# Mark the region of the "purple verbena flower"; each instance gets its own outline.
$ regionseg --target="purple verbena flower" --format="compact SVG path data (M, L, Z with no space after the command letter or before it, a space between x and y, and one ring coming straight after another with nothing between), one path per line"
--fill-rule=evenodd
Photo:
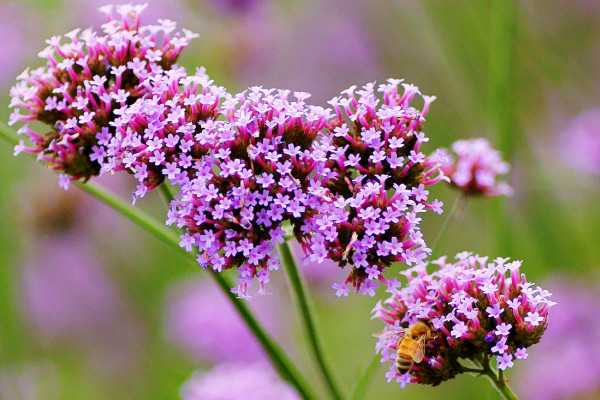
M428 263L420 263L405 272L409 283L403 288L394 290L392 297L375 305L373 318L379 318L390 328L406 327L420 320L431 321L436 337L428 343L423 362L413 365L409 371L413 382L435 385L452 378L464 371L460 359L469 359L477 362L486 357L497 356L498 369L512 368L515 359L526 358L526 349L539 341L547 326L547 311L554 303L548 299L550 293L527 282L524 274L519 273L521 262L498 258L490 263L487 258L465 252L457 255L457 263L448 263L445 256L431 263L440 267L428 274ZM395 359L396 342L383 337L378 342L376 348L382 357L382 362ZM400 374L392 364L388 373L388 380L394 376L401 378ZM519 299L520 305L512 310L506 303L512 299ZM536 315L527 320L527 315Z
M320 196L325 200L307 228L314 233L304 245L311 261L334 260L341 268L351 263L352 269L344 284L350 283L364 294L373 295L380 282L388 284L383 274L394 261L412 265L423 260L430 252L423 239L419 227L421 220L419 214L431 209L441 214L441 203L436 200L428 202L429 191L425 188L445 178L438 163L421 153L421 145L429 140L421 130L430 104L436 98L424 96L424 107L420 112L409 104L419 92L415 86L404 84L404 94L397 93L400 80L389 79L387 83L376 88L373 82L356 91L354 86L343 92L346 97L337 97L330 101L338 117L330 124L327 134L321 136L319 143L322 152L327 154L326 168L321 175ZM377 91L383 93L382 101L376 95Z
M450 178L450 183L455 187L459 189L466 195L483 195L487 197L492 197L502 195L511 196L513 192L512 188L505 182L496 182L498 176L506 174L509 170L509 164L502 160L501 153L493 149L487 140L483 138L466 140L459 140L452 144L452 150L455 154L456 158L447 152L442 158L442 169L446 175Z
M105 155L98 147L98 134L114 136L115 132L112 122L121 107L142 97L148 92L145 83L155 75L173 68L179 53L195 35L188 31L172 33L175 27L172 21L160 20L158 25L140 26L140 13L146 6L126 4L115 6L107 6L100 9L109 16L110 22L103 25L104 36L90 28L83 30L77 29L66 34L66 41L58 35L46 41L48 46L38 54L47 61L46 66L31 70L27 69L17 77L18 82L11 90L12 100L9 107L14 108L9 125L21 121L39 121L50 126L48 133L40 134L25 125L18 131L29 135L33 148L25 149L20 144L18 150L39 153L39 158L47 162L50 168L62 171L75 179L87 179L98 174ZM118 17L113 19L113 9Z
M184 69L173 67L171 70L155 74L139 84L147 94L133 103L123 102L117 117L110 123L117 131L111 136L105 128L97 134L98 143L92 156L98 153L98 162L102 165L100 173L125 170L133 174L139 182L138 190L133 193L134 200L160 184L167 178L172 184L181 185L190 181L196 174L196 160L209 153L219 142L214 120L220 114L217 108L226 91L214 85L203 69L198 69L194 75L188 75Z
M305 93L295 93L296 101L288 101L289 91L255 87L234 96L228 94L219 111L227 121L208 121L195 140L213 141L219 145L195 162L193 175L180 180L181 190L172 208L168 222L185 228L186 232L182 237L182 246L189 247L190 242L199 251L198 260L201 265L217 271L233 268L238 268L239 278L235 292L241 297L247 297L250 284L256 279L263 294L271 270L278 269L278 256L273 251L278 243L283 243L285 233L282 224L285 220L290 222L298 239L307 236L306 221L323 201L320 183L325 160L324 155L315 144L316 135L328 122L330 110L308 105L304 102Z

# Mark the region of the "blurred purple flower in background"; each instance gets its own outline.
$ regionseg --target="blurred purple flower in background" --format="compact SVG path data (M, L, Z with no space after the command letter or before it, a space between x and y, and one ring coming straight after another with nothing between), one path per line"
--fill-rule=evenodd
M600 109L591 109L571 119L562 133L555 139L555 152L567 163L579 172L583 174L600 175Z
M227 15L236 15L241 16L253 13L257 9L259 9L262 5L271 0L207 0L207 3L216 10L221 12Z
M15 2L9 2L7 3L0 3L0 35L5 39L0 42L0 54L2 54L2 61L0 64L0 88L4 89L8 85L13 83L14 76L22 69L22 64L26 58L31 56L29 49L28 37L35 36L35 31L30 24L31 16L24 13L21 6Z
M81 232L76 231L66 234L55 233L52 237L36 238L36 248L31 258L23 268L23 288L26 311L37 329L43 332L44 339L63 337L73 333L78 336L92 334L102 326L118 308L118 300L114 287L102 270L101 263L93 256L94 250L87 237L82 237Z
M380 72L376 47L368 35L368 31L361 19L365 12L362 2L353 2L337 3L333 1L325 1L316 3L302 3L303 6L293 10L294 18L282 18L273 7L267 7L270 2L257 2L247 21L243 22L243 29L235 28L238 36L231 39L244 44L240 47L244 53L238 64L235 76L239 77L241 86L262 85L266 87L281 87L310 92L313 96L313 104L322 104L334 94L348 86L348 82L364 82L379 78ZM327 9L326 13L321 11Z
M552 292L557 304L552 311L552 320L549 324L542 341L530 351L528 367L519 369L515 375L516 386L523 399L548 400L563 400L575 398L597 399L600 392L600 324L600 291L596 282L594 291L585 282L568 281L564 278L557 278L545 284Z
M110 379L121 380L125 371L131 377L133 372L141 366L141 351L145 333L141 329L126 298L107 274L97 253L96 242L91 239L91 232L85 228L89 226L88 218L95 219L103 208L93 207L93 211L87 210L89 199L76 192L49 190L47 185L39 183L26 187L21 206L26 217L30 242L35 243L35 248L30 248L22 266L21 289L21 299L24 319L42 345L67 345L71 348L77 348L92 370ZM118 231L120 227L113 224L112 228Z
M229 363L219 365L207 373L197 372L182 386L180 393L183 400L297 400L301 399L294 390L277 376L266 363Z
M442 161L442 169L449 178L452 185L460 190L466 195L483 195L488 197L492 197L502 195L510 196L513 192L512 188L505 182L496 182L497 176L506 174L510 168L509 164L503 161L501 153L493 149L488 141L484 138L476 138L478 139L458 140L452 144L452 150L456 157L452 154L445 152Z
M166 334L169 340L196 359L215 362L233 361L248 362L266 359L264 352L237 312L222 292L211 282L203 281L196 277L174 285L167 296L167 305L164 317ZM254 298L247 304L270 333L279 333L283 325L276 305L268 297L259 296Z

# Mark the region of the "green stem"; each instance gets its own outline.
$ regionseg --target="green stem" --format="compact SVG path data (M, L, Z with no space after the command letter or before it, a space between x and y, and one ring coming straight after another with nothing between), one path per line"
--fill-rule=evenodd
M303 399L308 400L317 399L311 388L283 351L270 337L264 330L247 306L245 302L237 298L231 291L232 283L221 274L211 271L210 275L221 289L225 293L248 327L254 334L256 338L267 353L272 363L283 379L291 383L295 388Z
M177 249L180 253L184 250L179 246L179 239L174 232L168 229L167 226L157 221L154 217L138 208L134 208L128 203L109 191L93 182L84 183L77 181L72 184L108 205L123 216L136 224L146 231L150 233L163 242L167 243L172 247ZM184 254L189 257L189 253Z
M353 400L359 400L363 399L367 390L369 384L373 378L374 374L376 373L379 368L380 364L380 356L376 353L367 367L364 372L357 381L356 385L352 392L350 399Z
M291 361L283 351L264 330L247 306L245 302L241 301L230 291L232 284L225 276L211 271L210 275L226 295L256 338L263 347L274 367L282 377L293 385L303 399L310 400L317 398L308 384ZM179 246L179 239L176 233L170 230L163 224L150 215L139 209L132 206L107 190L91 182L86 183L74 182L75 185L96 198L102 201L119 213L176 250L181 254L185 256L186 260L197 266L193 253L188 253ZM14 145L19 142L13 130L0 121L0 136Z
M437 247L446 231L450 223L450 221L453 217L455 213L458 208L462 196L459 194L455 201L442 226L438 232L438 234L435 239L431 248L433 254Z
M519 137L515 119L515 90L517 86L513 80L514 42L516 34L516 25L515 21L516 9L514 0L495 0L491 2L490 23L489 83L489 108L490 122L496 137L499 150L506 156L511 156L518 143L516 141Z
M295 301L300 313L302 323L306 333L310 348L319 368L321 374L324 378L331 395L335 399L343 399L324 358L324 353L317 333L315 321L313 318L314 312L312 312L308 297L301 279L293 256L290 248L288 242L285 242L279 245L280 252L282 257L282 263L285 269L295 297Z
M18 144L19 140L16 133L14 130L4 123L0 121L0 136L1 136L8 142L13 145L14 145Z
M432 254L438 253L442 253L449 242L449 239L454 236L451 232L449 228L452 228L452 232L454 234L465 214L469 202L469 198L461 193L460 192L452 208L438 234L432 248Z
M518 400L518 398L507 384L506 380L504 379L502 370L498 370L498 376L494 371L489 364L489 360L487 357L484 361L479 363L482 368L480 373L488 378L488 379L501 395L505 400Z
M483 369L471 368L462 366L462 371L466 372L467 373L472 373L476 374L481 375L485 374Z
M170 188L166 182L163 182L159 187L163 198L166 203L167 208L169 208L171 203L174 199L174 197Z

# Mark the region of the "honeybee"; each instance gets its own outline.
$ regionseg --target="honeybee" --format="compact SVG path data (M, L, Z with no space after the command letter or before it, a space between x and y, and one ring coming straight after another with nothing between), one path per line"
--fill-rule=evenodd
M407 328L398 328L385 330L373 333L373 337L383 337L389 339L398 339L397 346L396 368L399 373L403 374L410 370L413 365L420 363L423 359L425 351L425 347L428 342L436 337L433 333L433 327L430 321L426 320L420 320Z

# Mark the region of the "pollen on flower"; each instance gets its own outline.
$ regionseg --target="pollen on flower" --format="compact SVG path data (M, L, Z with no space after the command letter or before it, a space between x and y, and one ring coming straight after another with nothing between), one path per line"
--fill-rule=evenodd
M447 262L445 256L430 263L421 263L405 272L409 284L395 291L390 298L377 304L373 311L374 316L382 320L388 328L407 327L420 320L431 321L435 337L427 346L425 352L426 360L435 358L435 362L422 362L414 365L407 373L411 376L412 382L435 385L452 378L464 371L461 359L480 360L496 355L498 369L512 368L515 359L523 359L527 357L526 349L539 341L547 326L547 316L549 308L556 303L549 300L551 293L525 281L525 275L520 272L520 262L506 263L507 259L499 259L489 262L487 258L465 252L457 255L455 263ZM394 359L390 356L397 344L381 337L376 346L382 362ZM399 380L403 376L392 368Z

